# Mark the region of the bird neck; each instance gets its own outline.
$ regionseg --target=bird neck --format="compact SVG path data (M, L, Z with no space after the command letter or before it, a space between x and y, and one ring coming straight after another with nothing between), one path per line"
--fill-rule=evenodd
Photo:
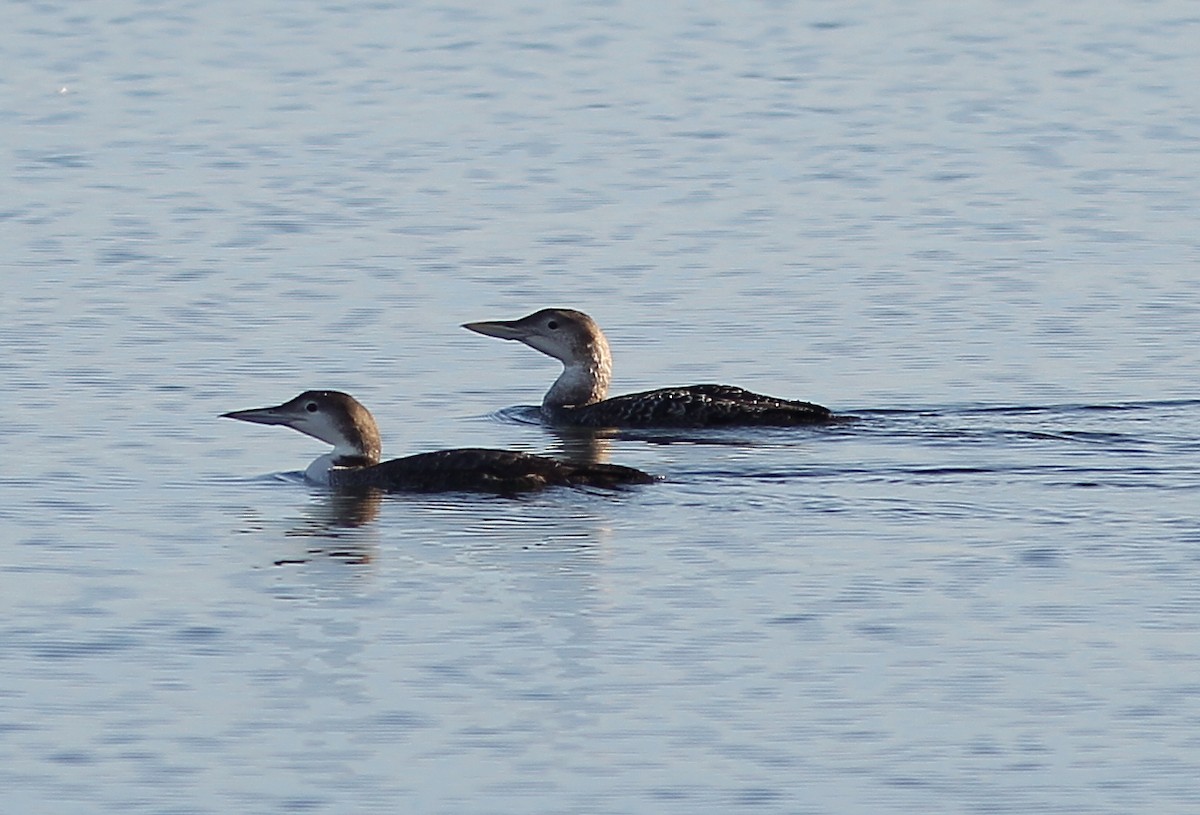
M376 433L373 443L370 439L364 448L349 444L339 444L331 451L317 458L306 468L305 477L315 483L329 485L334 483L333 471L337 468L369 467L379 463L380 458L378 437Z
M327 453L317 458L306 468L305 475L306 479L312 482L325 485L330 485L330 472L334 465L335 457L333 453Z
M612 373L611 358L605 345L591 344L587 353L570 362L564 362L564 369L544 397L543 406L548 408L563 407L580 407L602 401L607 395Z

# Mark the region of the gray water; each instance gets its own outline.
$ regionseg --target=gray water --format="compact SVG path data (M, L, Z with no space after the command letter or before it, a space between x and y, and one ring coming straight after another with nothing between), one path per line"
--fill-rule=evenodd
M1200 89L1200 11L1188 0L1111 3L486 3L113 3L8 3L0 39L0 152L10 168L2 200L0 559L0 790L11 813L716 813L1192 813L1200 810L1200 392ZM568 455L579 442L523 420L558 371L552 359L457 328L468 320L515 318L547 304L586 309L607 329L616 357L615 392L711 380L819 402L859 420L825 429L628 433L599 441L601 455L663 475L663 482L613 495L558 490L517 500L450 495L347 502L294 477L324 447L296 433L217 420L227 410L278 403L311 386L349 390L375 411L390 455L473 444Z

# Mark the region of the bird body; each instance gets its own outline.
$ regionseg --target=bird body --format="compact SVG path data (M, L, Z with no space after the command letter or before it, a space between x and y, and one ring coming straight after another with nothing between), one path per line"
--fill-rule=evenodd
M834 420L831 410L812 403L777 398L726 385L706 384L664 388L606 398L612 374L612 358L608 342L597 323L588 315L575 309L544 309L517 320L464 323L465 328L489 336L521 342L561 361L564 369L543 398L541 416L550 424L589 427L721 427L763 425L777 426L810 425Z
M222 417L260 424L286 426L330 444L335 448L312 462L304 472L309 480L341 489L376 489L389 492L475 491L503 494L527 492L553 486L616 488L628 484L638 484L654 482L653 476L635 468L603 463L566 461L522 452L482 448L460 448L423 453L380 462L381 440L373 415L359 402L343 391L308 391L278 406L225 413Z

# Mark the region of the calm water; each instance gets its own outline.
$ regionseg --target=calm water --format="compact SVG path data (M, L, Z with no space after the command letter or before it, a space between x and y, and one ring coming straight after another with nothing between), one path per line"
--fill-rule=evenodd
M1193 813L1200 809L1200 342L1200 12L1186 0L1111 4L949 3L388 4L113 2L9 4L1 37L0 151L10 169L0 212L3 433L0 492L0 781L7 811L30 813L725 813ZM348 389L376 412L389 454L482 444L566 454L580 443L519 419L556 376L556 364L528 349L459 330L465 320L518 317L547 304L586 309L607 328L617 358L616 391L715 380L823 403L860 419L827 429L631 433L600 441L601 454L663 475L663 483L615 495L555 491L519 500L439 495L347 503L289 477L323 449L297 433L216 420L226 410L277 403L310 386Z

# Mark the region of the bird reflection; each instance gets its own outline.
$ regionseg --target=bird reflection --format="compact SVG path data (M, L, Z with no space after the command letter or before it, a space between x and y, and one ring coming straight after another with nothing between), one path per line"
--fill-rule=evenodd
M613 438L617 435L617 431L609 429L598 429L548 426L546 429L556 437L552 455L562 459L581 464L593 464L608 463L610 457Z
M305 557L277 560L274 565L305 563L319 557L328 558L356 565L369 564L375 560L377 547L373 541L364 539L362 530L379 516L383 495L379 490L366 489L359 491L334 491L321 495L320 500L310 505L300 523L285 533L290 537L325 539L330 543L315 543L307 548Z

